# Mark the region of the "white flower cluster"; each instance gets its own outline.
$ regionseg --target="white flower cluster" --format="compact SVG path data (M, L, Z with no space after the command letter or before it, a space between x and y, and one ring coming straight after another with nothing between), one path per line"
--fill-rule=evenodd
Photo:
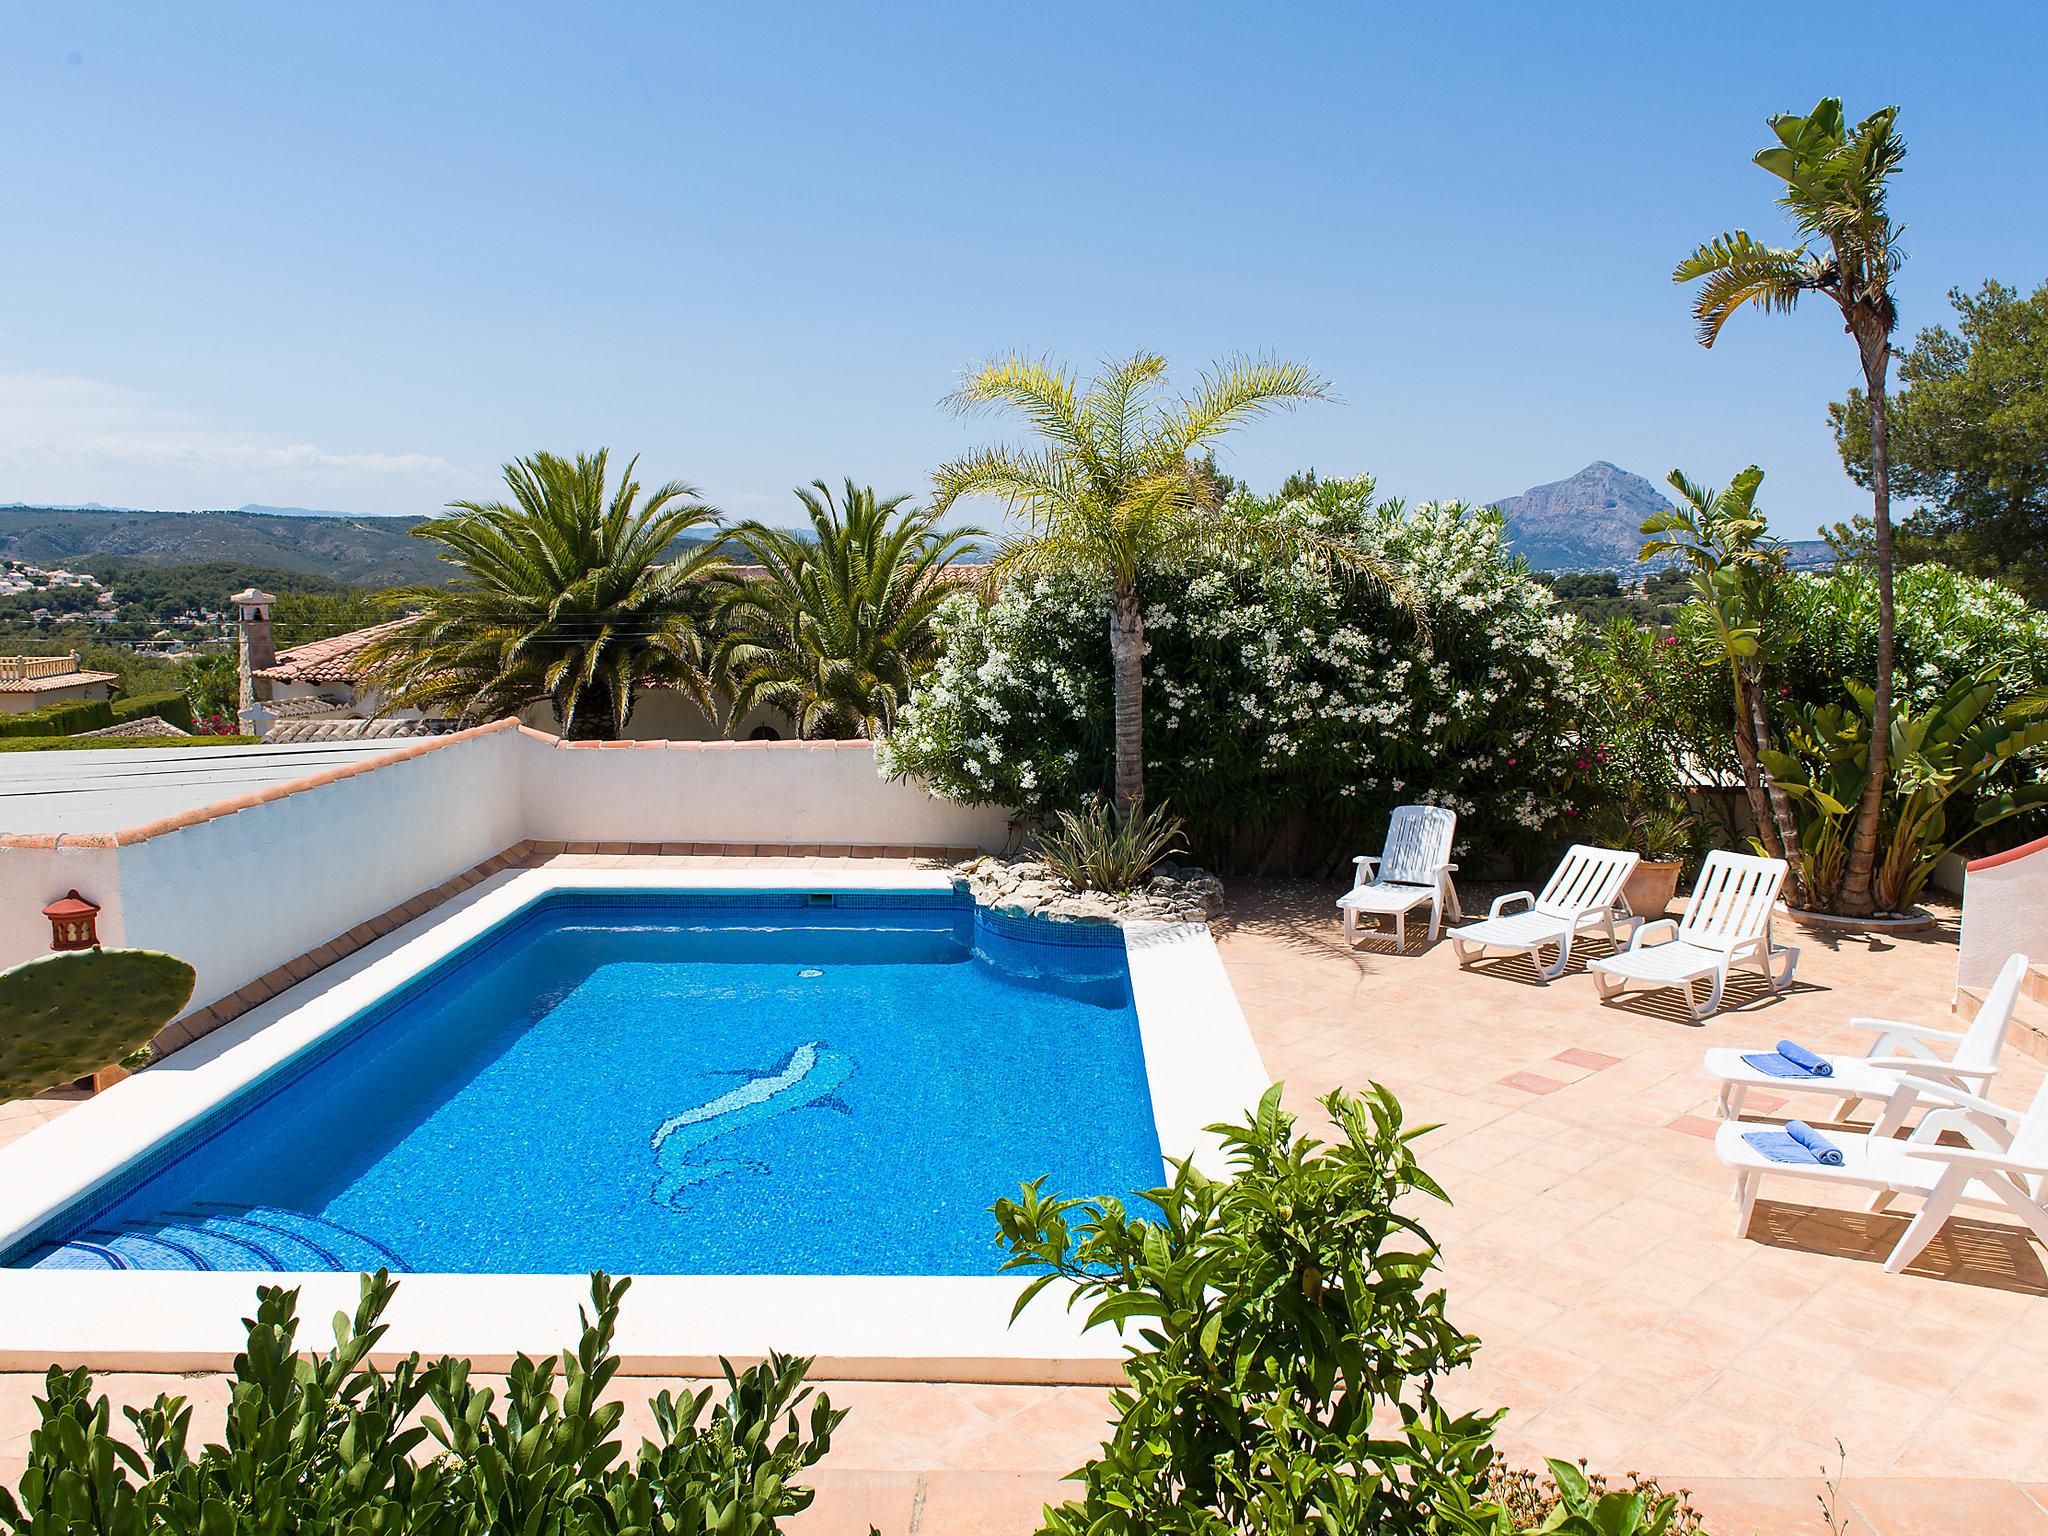
M1247 545L1220 557L1171 559L1150 572L1139 594L1146 632L1145 753L1149 798L1168 801L1199 836L1296 817L1332 837L1347 836L1400 799L1426 798L1459 809L1467 840L1537 833L1560 823L1568 754L1560 744L1584 700L1571 621L1505 551L1497 518L1456 504L1374 505L1370 480L1327 481L1301 502L1236 504L1235 511L1338 542L1350 559L1276 557ZM944 656L914 696L882 754L885 772L915 774L951 797L1043 810L1107 786L1112 758L1107 584L1079 573L1014 586L986 611L963 593L943 613Z

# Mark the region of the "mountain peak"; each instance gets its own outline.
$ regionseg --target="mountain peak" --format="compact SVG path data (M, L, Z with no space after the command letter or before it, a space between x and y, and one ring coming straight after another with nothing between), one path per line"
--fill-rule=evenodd
M1672 505L1651 482L1606 460L1596 460L1565 479L1541 485L1497 503L1506 515L1508 543L1536 568L1549 570L1624 569L1635 566L1642 542L1641 525L1651 515Z

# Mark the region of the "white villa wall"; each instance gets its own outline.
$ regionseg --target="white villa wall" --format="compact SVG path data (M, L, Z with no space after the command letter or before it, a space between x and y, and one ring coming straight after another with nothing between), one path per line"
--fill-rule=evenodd
M1008 836L1008 813L996 807L966 807L938 799L916 784L882 780L869 743L721 742L634 745L629 747L558 746L523 736L530 751L525 811L528 838L545 841L686 842L943 846L1000 849Z
M520 842L519 736L509 730L450 742L434 750L120 848L119 887L127 944L165 950L186 959L199 973L193 1006L203 1006L244 986L286 959L318 948L340 934Z
M649 842L1002 848L1009 831L1006 811L943 802L913 784L882 780L870 744L688 742L576 747L503 726L398 749L413 754L250 802L225 805L207 819L115 837L9 838L0 849L0 968L48 951L49 931L40 906L74 888L101 905L104 942L166 950L193 963L199 977L192 1007L203 1007L523 841L645 843Z
M1958 959L1958 986L1988 987L2011 953L2024 953L2036 966L2048 961L2048 837L2016 849L1973 862L1967 869Z
M97 927L104 944L126 945L119 891L118 850L110 846L0 847L0 967L16 964L50 950L51 928L40 909L73 889L103 906Z

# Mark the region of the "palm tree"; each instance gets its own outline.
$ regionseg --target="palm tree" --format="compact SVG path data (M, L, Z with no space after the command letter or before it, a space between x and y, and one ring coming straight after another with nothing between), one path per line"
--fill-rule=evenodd
M1777 750L1768 699L1763 685L1761 656L1772 583L1786 572L1783 547L1770 534L1755 500L1765 473L1752 464L1723 489L1710 488L1673 469L1667 481L1680 497L1676 506L1647 518L1641 531L1649 536L1640 558L1676 553L1689 570L1698 601L1711 626L1711 659L1728 667L1733 698L1733 740L1751 815L1765 850L1788 862L1792 904L1800 905L1801 853L1797 825L1788 796L1761 768L1761 755Z
M1879 607L1877 659L1868 781L1857 810L1840 904L1845 913L1866 914L1875 909L1875 873L1880 814L1889 785L1888 763L1894 646L1893 539L1890 504L1886 397L1896 310L1890 282L1903 257L1887 207L1888 184L1904 159L1905 145L1896 132L1897 107L1886 107L1847 131L1840 99L1827 97L1807 116L1780 114L1767 120L1778 142L1755 155L1755 163L1786 183L1779 201L1806 242L1795 248L1772 248L1738 229L1702 246L1674 270L1674 281L1698 283L1693 306L1702 345L1711 348L1726 320L1743 306L1788 313L1805 293L1820 293L1836 303L1863 365L1871 429L1871 480Z
M1083 388L1066 368L1014 355L975 371L947 400L959 412L1006 407L1019 413L1040 438L1036 447L998 446L976 450L936 471L934 509L943 512L964 496L990 495L1026 524L991 561L990 581L1068 571L1093 573L1111 586L1109 633L1114 688L1114 790L1118 807L1127 813L1143 798L1142 723L1144 629L1138 593L1141 575L1167 557L1257 544L1286 556L1306 555L1377 578L1398 592L1389 574L1352 545L1233 516L1223 504L1206 456L1218 436L1274 409L1330 398L1327 384L1303 364L1238 360L1214 367L1190 393L1161 396L1168 365L1160 356L1142 353L1106 366Z
M422 523L413 534L440 544L461 575L450 586L399 591L389 601L406 615L365 651L374 681L392 704L445 711L470 724L512 713L545 698L565 736L614 739L625 732L639 689L654 684L679 688L711 713L708 630L714 598L706 578L727 564L714 541L664 560L677 538L716 519L716 512L680 481L663 484L642 500L633 460L607 496L607 450L569 459L543 451L503 467L512 501L450 503L453 515Z
M736 721L757 705L769 705L789 716L805 739L841 739L888 734L915 679L937 655L933 613L953 585L946 570L982 537L979 529L939 530L936 511L906 508L907 496L883 498L847 478L840 504L822 480L796 492L810 523L809 536L750 520L733 527L730 537L764 568L760 577L730 572L719 611L725 631L716 655L717 680L731 693L730 719Z

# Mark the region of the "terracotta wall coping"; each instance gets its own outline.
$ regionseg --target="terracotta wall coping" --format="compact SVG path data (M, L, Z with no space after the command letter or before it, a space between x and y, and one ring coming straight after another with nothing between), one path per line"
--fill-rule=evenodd
M795 750L872 749L873 741L730 740L568 741L509 718L438 736L414 739L383 753L301 778L165 816L115 833L0 833L0 848L73 849L125 847L420 756L456 742L510 730L560 750Z
M2048 835L2029 843L1969 862L1965 867L1968 872L1983 871L2016 861L2034 854L2048 852Z
M810 751L840 749L870 749L876 744L870 739L835 740L733 740L729 739L681 740L568 740L521 723L518 728L522 734L555 748L574 750L672 750L695 751L796 749Z

